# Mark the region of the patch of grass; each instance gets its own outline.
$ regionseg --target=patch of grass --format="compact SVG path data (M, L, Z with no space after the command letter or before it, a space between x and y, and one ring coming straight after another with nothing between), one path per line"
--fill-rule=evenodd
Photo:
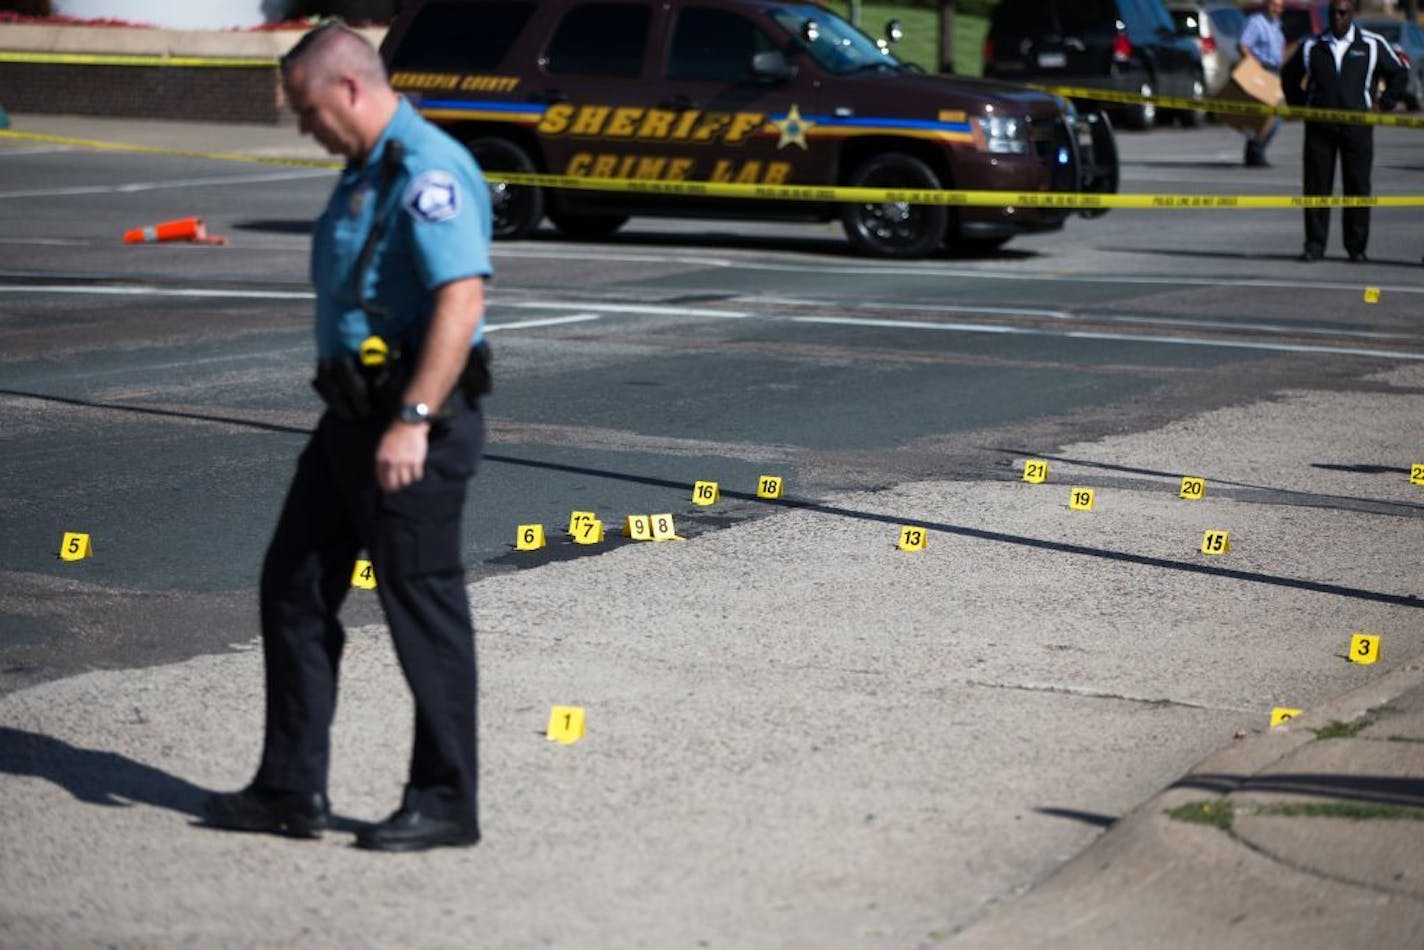
M1249 811L1250 815L1288 817L1325 817L1355 820L1403 820L1424 821L1424 809L1401 805L1346 802L1329 802L1325 803L1300 803L1257 806Z
M1374 722L1368 717L1363 717L1348 723L1334 720L1323 727L1311 730L1315 735L1317 739L1327 739L1350 738L1354 737Z
M1424 743L1424 738L1405 736L1391 735L1387 737L1387 741L1396 742L1403 742Z
M1210 825L1226 831L1230 831L1234 820L1234 809L1232 804L1223 799L1211 801L1192 803L1167 810L1166 814L1171 819L1185 822Z
M938 72L938 52L939 14L938 7L907 3L883 2L862 2L859 24L861 30L872 37L883 37L885 25L892 19L900 19L906 36L891 49L900 60L916 63L930 73ZM979 76L982 71L982 45L988 29L987 15L958 10L955 15L954 43L952 54L956 75ZM823 5L850 20L850 3L846 0L837 0Z
M1400 711L1398 707L1391 703L1387 703L1376 707L1372 707L1366 712L1372 716L1381 716L1398 713Z

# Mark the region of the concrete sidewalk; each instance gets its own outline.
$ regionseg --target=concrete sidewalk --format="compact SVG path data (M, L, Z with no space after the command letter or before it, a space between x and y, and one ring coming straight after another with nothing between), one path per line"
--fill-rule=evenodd
M1417 947L1424 943L1424 666L1416 661L1266 733L1250 736L1204 761L1173 785L1135 810L1043 885L957 936L951 947L1141 948L1148 947L1265 948Z

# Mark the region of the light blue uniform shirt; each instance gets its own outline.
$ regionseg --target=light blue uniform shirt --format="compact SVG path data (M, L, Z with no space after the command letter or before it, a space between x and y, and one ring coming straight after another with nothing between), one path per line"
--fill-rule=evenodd
M1284 34L1279 21L1273 21L1263 13L1256 13L1249 18L1242 33L1240 41L1262 65L1274 71L1280 71L1285 42Z
M487 185L469 152L457 141L421 117L404 98L363 165L348 164L313 232L311 275L316 294L316 336L318 359L327 360L358 351L361 343L373 334L413 355L423 341L433 310L436 289L460 278L492 275L489 253L491 214ZM360 258L378 213L387 223L362 272ZM391 141L399 141L405 149L401 162L388 170L385 155ZM472 345L483 339L483 318L472 337Z

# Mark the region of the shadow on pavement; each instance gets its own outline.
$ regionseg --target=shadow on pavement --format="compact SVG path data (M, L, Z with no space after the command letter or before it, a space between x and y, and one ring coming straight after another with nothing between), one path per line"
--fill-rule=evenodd
M1054 807L1035 807L1032 811L1046 816L1062 818L1105 829L1114 825L1118 819L1112 816L1073 809Z
M1262 774L1254 775L1210 774L1196 774L1185 777L1172 785L1173 789L1197 789L1223 795L1234 792L1264 792L1333 798L1339 800L1418 807L1424 807L1424 781L1417 779L1364 775L1306 774Z
M195 826L209 828L203 818L203 802L213 792L155 767L138 762L118 753L75 746L56 738L0 725L0 774L41 778L60 786L80 802L105 807L127 807L133 804L141 804L172 811L192 818ZM353 832L369 826L369 822L333 814L330 823L331 830Z
M1224 479L1199 472L1168 471L1041 453L1029 449L987 446L988 450L1011 456L1031 458L1126 474L1177 479L1189 474L1205 477L1209 485L1223 486L1271 493L1323 503L1347 503L1403 509L1424 510L1424 504L1401 501L1319 493ZM1323 463L1311 463L1314 468L1361 474L1410 474L1410 469L1369 464L1353 465Z
M178 812L196 818L201 817L201 804L209 791L182 779L116 753L74 746L55 738L8 727L0 727L0 773L41 778L60 786L81 802L109 807L124 807L133 803L145 804Z

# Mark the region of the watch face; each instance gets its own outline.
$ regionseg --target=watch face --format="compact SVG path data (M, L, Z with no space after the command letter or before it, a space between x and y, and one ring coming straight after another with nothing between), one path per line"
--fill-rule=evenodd
M423 403L407 404L402 406L399 415L401 421L412 423L417 423L429 421L429 409L427 405Z

